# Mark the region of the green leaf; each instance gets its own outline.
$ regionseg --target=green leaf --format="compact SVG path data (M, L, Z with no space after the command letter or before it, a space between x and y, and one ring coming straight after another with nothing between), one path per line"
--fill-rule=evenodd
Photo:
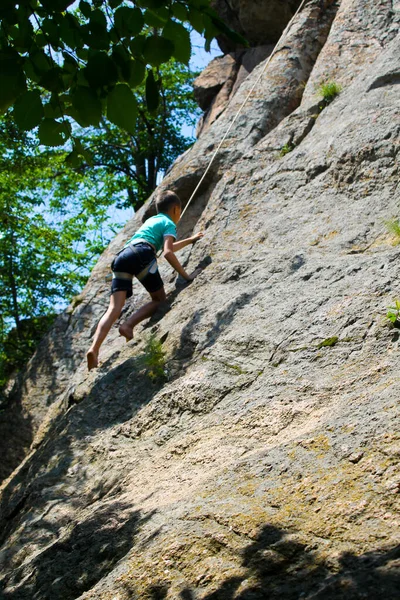
M185 27L181 24L171 20L166 25L163 30L163 36L173 42L174 46L174 50L173 54L176 59L185 64L188 64L191 56L191 42L189 33Z
M42 87L49 91L57 93L64 91L65 87L62 77L63 71L58 67L50 69L45 73L41 77L39 82Z
M59 27L59 36L69 47L73 49L80 48L83 44L83 42L79 31L80 27L79 22L74 15L68 13L64 15Z
M156 28L162 28L165 24L168 18L168 13L166 17L167 18L162 18L159 11L157 13L148 9L148 10L145 11L144 16L145 23L151 27Z
M138 0L139 7L140 6L144 8L149 8L155 10L159 9L165 6L165 0Z
M106 18L104 14L100 9L96 9L91 13L89 26L90 28L90 35L89 39L90 43L90 47L94 49L109 49L109 39L107 29L107 23Z
M93 166L93 156L91 152L83 146L79 138L74 137L73 139L74 149L78 154L78 155L83 157L89 165Z
M189 22L198 33L202 34L205 28L203 17L203 15L200 11L195 8L190 7L189 10Z
M129 48L131 52L134 56L142 57L145 43L147 38L143 35L140 35L136 37L129 43Z
M37 47L42 48L48 44L46 37L42 32L38 31L34 39L34 43Z
M156 111L159 105L159 91L158 86L154 78L153 70L149 70L146 80L146 84L145 88L146 94L146 102L148 110L152 112Z
M132 134L135 132L135 128L137 112L137 102L129 86L125 84L117 84L113 90L109 94L107 98L107 117L111 122Z
M64 115L60 108L59 105L54 104L51 102L47 103L43 106L44 117L45 116L46 118L55 119L60 118Z
M85 76L90 86L96 89L106 86L112 85L118 80L118 72L117 67L111 58L104 52L97 52L88 59L87 65L84 70Z
M75 148L71 153L67 155L65 159L65 163L73 168L77 168L81 165L82 161L81 157L79 153Z
M39 90L32 90L34 91L29 91L21 95L16 102L14 106L13 115L15 121L20 128L24 130L30 130L37 126L40 122L44 114Z
M107 27L107 23L105 14L99 9L95 9L97 10L92 11L90 15L90 25L92 28L93 24L96 24L100 26L104 29L108 28Z
M91 13L91 8L90 3L85 1L86 0L81 0L81 2L79 2L79 8L84 17L89 18Z
M133 88L137 87L143 82L145 75L145 68L144 64L136 60L131 60L129 64L129 76L127 80L128 84Z
M26 80L25 75L21 67L22 62L16 52L0 52L0 112L5 111L15 101L18 96L26 90Z
M101 102L94 91L86 87L78 86L71 96L72 105L76 112L74 113L68 112L81 126L85 127L91 125L98 125L102 115L102 107Z
M54 62L43 50L39 49L34 49L30 52L28 61L31 61L33 67L38 75L42 75L57 65Z
M87 61L89 57L89 52L88 48L78 48L76 51L76 53L77 57L84 61Z
M34 30L32 25L27 15L24 17L19 19L19 25L11 28L9 34L12 38L14 42L14 46L18 48L27 50L31 47Z
M58 27L54 20L48 18L44 19L41 25L41 28L48 42L49 42L53 45L57 45L60 39Z
M144 56L147 62L153 66L159 66L163 63L167 62L172 57L174 50L174 44L168 39L162 36L149 36L146 40L143 51Z
M70 132L68 129L68 125L65 121L59 122L53 119L45 118L39 126L39 131L38 131L40 143L47 146L58 146L63 145L69 136Z
M144 23L143 14L139 8L131 8L124 6L117 9L114 16L114 23L115 27L119 32L122 37L128 36L131 37L139 34L143 27Z
M122 2L122 0L109 0L108 3L112 10L118 7Z
M75 74L79 67L79 65L75 58L69 54L65 52L63 52L63 60L64 58L63 70L67 72L68 73Z
M172 6L172 12L174 16L175 17L180 21L184 21L188 19L188 12L185 6L178 2L174 2Z

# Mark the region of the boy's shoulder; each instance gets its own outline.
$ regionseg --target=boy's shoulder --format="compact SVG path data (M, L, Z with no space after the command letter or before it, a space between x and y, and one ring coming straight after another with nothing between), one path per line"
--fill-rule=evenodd
M150 224L150 226L154 226L171 227L171 226L176 227L175 224L169 215L168 215L164 213L159 213L151 217L145 222Z

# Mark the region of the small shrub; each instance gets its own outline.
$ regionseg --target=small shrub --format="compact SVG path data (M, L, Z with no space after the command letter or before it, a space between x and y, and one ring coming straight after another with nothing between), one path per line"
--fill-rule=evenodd
M156 338L155 335L151 335L146 342L143 359L143 363L146 368L148 377L153 381L167 380L167 372L165 367L166 363L165 358L165 353L163 350L161 341Z
M326 107L339 95L342 90L342 87L334 81L325 81L320 84L318 88L318 93L322 96L322 100L318 107L320 112Z
M388 307L387 312L387 318L395 325L399 324L400 308L400 300L396 299L394 302L394 306L392 306Z
M332 102L340 93L342 91L342 87L334 81L328 81L321 83L318 89L320 94L321 94L324 101L328 104Z
M400 244L400 223L399 219L394 218L387 221L385 221L385 225L388 231L394 235L395 239L392 245L396 245Z
M280 151L279 155L280 157L284 157L287 154L293 151L295 147L292 143L288 143L284 145Z

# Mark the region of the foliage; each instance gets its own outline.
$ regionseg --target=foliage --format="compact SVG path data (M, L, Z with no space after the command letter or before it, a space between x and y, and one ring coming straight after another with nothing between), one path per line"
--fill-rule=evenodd
M339 95L343 88L337 83L333 81L329 80L321 83L318 88L318 91L323 100L319 106L320 112L327 106Z
M295 147L292 143L289 142L283 146L279 154L280 157L284 157L287 154L293 151Z
M143 358L143 362L147 370L147 374L152 381L161 381L167 379L167 373L165 367L165 353L162 348L162 343L152 334L146 341L145 349Z
M80 1L77 8L75 0L2 0L0 11L0 114L12 106L14 118L19 127L27 131L37 127L40 143L51 146L62 146L72 134L71 118L82 127L98 126L103 114L116 125L133 134L138 107L133 91L137 86L144 84L147 110L156 110L160 100L161 81L159 75L159 67L173 58L187 65L192 51L188 27L192 27L205 37L207 50L214 36L222 32L238 43L246 43L243 38L229 29L210 6L210 0L137 0L133 1L111 0ZM74 143L72 160L83 154L79 143Z
M194 126L199 110L192 95L192 83L196 74L190 74L187 68L172 60L160 68L162 83L160 90L162 100L156 111L149 111L144 103L145 85L140 85L135 92L135 99L139 107L137 119L131 134L109 122L103 121L101 128L92 128L84 132L79 138L82 147L90 147L92 156L90 163L86 162L78 163L81 168L88 171L99 168L111 177L116 189L125 192L125 200L123 204L139 208L156 187L160 173L165 173L178 156L184 152L194 140L182 134L182 125Z
M393 245L397 245L400 244L400 223L399 219L397 219L393 218L385 222L388 231L394 235L395 237L393 244Z
M393 324L397 324L400 319L399 320L400 314L400 300L396 299L394 302L394 306L390 306L387 311L387 317Z
M17 367L23 358L30 354L37 336L34 330L37 325L37 334L43 329L44 318L58 311L63 303L79 290L85 282L90 268L108 241L102 232L110 199L107 186L97 180L73 170L65 164L65 152L50 150L42 151L27 133L19 131L9 117L0 118L0 275L2 283L0 290L0 363L0 371L8 372L12 364ZM5 357L5 351L18 346L18 350Z
M331 347L337 344L339 340L340 339L336 336L334 336L324 340L317 345L317 348L320 349L323 347Z

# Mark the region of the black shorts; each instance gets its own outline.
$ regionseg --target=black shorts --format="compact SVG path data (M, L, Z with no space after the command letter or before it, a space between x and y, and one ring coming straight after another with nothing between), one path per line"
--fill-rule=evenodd
M129 245L117 254L112 263L111 268L113 272L113 277L111 289L111 294L117 291L126 291L128 298L132 296L132 280L133 276L138 276L139 280L149 293L158 292L163 286L163 282L159 273L158 268L155 251L149 244L144 243L140 243L135 245Z

